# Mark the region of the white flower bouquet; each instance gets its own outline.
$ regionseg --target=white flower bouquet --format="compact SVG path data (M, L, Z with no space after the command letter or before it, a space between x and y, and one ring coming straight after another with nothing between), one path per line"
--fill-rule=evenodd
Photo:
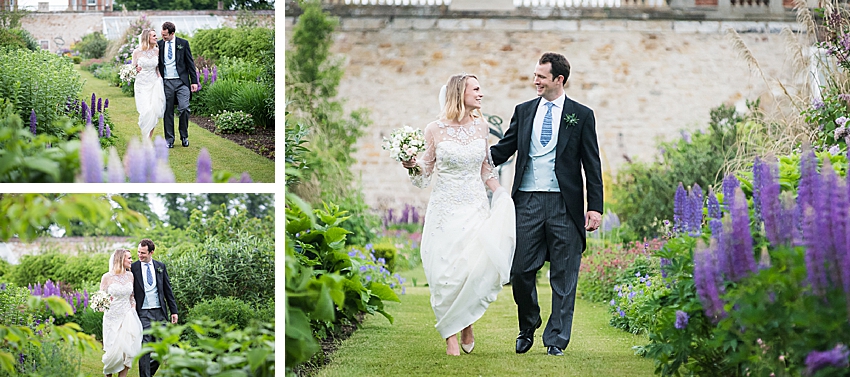
M408 161L415 157L420 152L425 150L425 145L424 136L422 130L413 128L409 126L405 126L395 130L391 134L389 138L384 137L383 141L382 148L390 152L390 157L400 162L404 161ZM419 167L408 168L408 173L412 175L418 173Z
M91 296L90 301L90 308L95 311L100 312L104 312L109 309L112 301L110 295L103 291L97 291Z
M124 82L129 85L133 83L136 77L137 71L135 66L131 64L126 64L121 66L119 73L120 78L122 82Z

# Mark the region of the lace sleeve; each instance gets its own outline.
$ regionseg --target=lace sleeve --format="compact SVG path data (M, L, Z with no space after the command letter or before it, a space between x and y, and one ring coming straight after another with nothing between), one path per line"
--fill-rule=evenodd
M411 182L417 187L425 189L429 185L436 161L436 144L434 130L437 127L435 122L426 126L424 134L426 148L421 157L422 158L417 158L417 164L419 165L420 169L419 173L410 176Z
M133 67L137 67L138 65L138 58L140 54L140 50L139 49L135 49L132 54L132 61L131 63Z
M109 275L110 275L107 271L102 277L100 286L100 290L106 292L108 288L110 282Z

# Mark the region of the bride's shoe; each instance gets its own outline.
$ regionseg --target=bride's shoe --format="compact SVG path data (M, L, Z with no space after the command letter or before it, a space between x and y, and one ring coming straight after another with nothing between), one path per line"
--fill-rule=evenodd
M474 347L475 343L474 341L470 344L461 344L461 348L462 348L464 352L468 354L472 352L472 351Z

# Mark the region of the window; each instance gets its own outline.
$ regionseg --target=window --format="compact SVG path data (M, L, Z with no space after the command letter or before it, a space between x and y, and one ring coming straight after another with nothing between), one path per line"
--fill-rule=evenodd
M87 0L87 5L90 6L96 6L97 4L97 0Z
M40 40L39 43L41 47L41 49L45 50L49 50L49 40Z

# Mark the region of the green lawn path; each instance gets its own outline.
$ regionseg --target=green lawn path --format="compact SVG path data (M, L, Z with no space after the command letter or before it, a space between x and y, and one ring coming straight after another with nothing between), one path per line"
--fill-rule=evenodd
M231 141L216 135L190 122L189 131L190 146L186 148L182 147L178 138L174 148L169 150L169 163L175 175L177 182L196 182L197 160L201 147L207 148L211 156L213 171L222 170L228 171L239 177L242 172L248 172L254 182L274 182L274 162L253 152ZM81 75L83 80L82 98L90 103L92 93L96 93L97 97L109 98L109 112L116 129L112 132L117 134L119 139L116 144L119 155L123 160L129 141L133 138L140 138L141 134L138 124L138 116L134 98L124 95L119 88L111 86L106 81L95 78L91 73L83 70L77 64L75 67ZM158 135L164 137L161 119L154 132L154 139Z
M330 363L317 373L320 377L383 376L526 376L530 377L553 376L652 376L654 368L652 361L634 355L632 346L647 344L646 337L629 334L608 325L610 316L604 305L577 299L571 343L565 351L565 357L548 357L541 341L542 328L536 332L534 346L527 354L519 355L514 351L517 332L516 313L510 286L506 286L481 319L475 323L475 348L472 353L454 357L445 356L445 344L434 327L435 319L430 307L428 287L423 287L425 279L421 268L401 274L408 279L405 295L401 295L401 303L387 303L387 310L396 320L392 325L380 315L368 316L363 325L332 354ZM544 277L538 282L538 292L543 318L548 318L551 308L551 291ZM412 278L417 279L418 287L411 287Z

